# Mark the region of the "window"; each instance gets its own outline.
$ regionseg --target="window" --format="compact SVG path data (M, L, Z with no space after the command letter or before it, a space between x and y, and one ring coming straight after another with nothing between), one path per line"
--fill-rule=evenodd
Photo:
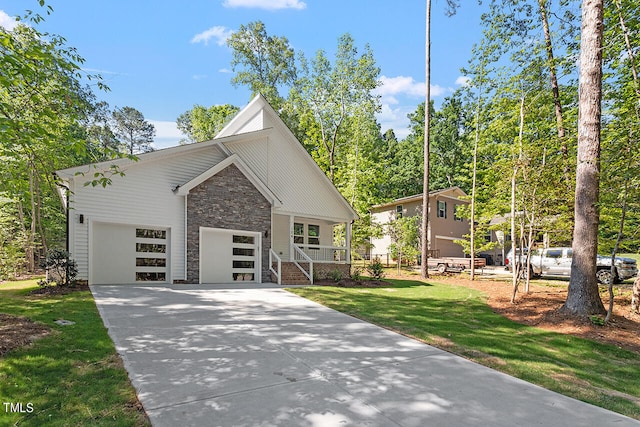
M403 216L403 207L402 205L398 205L397 207L396 205L396 219L402 218Z
M253 261L252 261L232 260L232 265L234 269L252 269L256 266L255 265L254 261Z
M233 255L236 256L254 256L254 249L248 248L242 248L234 247L233 250Z
M166 273L162 272L136 272L136 281L165 281L166 279Z
M461 214L460 212L462 207L462 205L460 205L456 204L455 206L454 204L454 220L457 221L463 221L464 219Z
M166 230L150 229L138 229L140 228L136 229L136 237L138 238L161 239L166 239Z
M562 256L562 252L561 248L560 250L552 249L554 250L548 250L546 256L549 258L561 258Z
M304 244L304 224L300 223L294 223L294 243L299 244Z
M233 243L248 244L254 244L254 238L253 236L241 235L233 235Z
M318 225L310 225L312 224L308 225L308 244L313 245L319 245L320 243L319 234L320 236L320 226Z
M440 218L446 218L446 202L442 201L437 201L437 217Z
M302 223L294 223L294 231L293 233L294 243L300 245L320 245L320 226L311 224L306 225Z
M166 258L136 258L136 266L141 267L166 267Z
M153 253L166 253L166 245L162 244L137 243L136 244L136 252Z

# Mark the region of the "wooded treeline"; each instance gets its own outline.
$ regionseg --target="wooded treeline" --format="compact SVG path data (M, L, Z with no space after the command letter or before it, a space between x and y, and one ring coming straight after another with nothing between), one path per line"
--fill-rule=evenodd
M571 243L575 186L578 100L579 2L562 0L491 0L482 18L483 38L476 43L463 73L469 82L430 109L430 190L435 190L455 185L470 193L474 146L477 142L476 222L483 228L493 216L516 212L518 233L538 239L547 234L552 245ZM371 233L368 210L374 204L422 192L423 168L424 102L410 116L409 136L398 140L393 130L382 131L375 115L380 112L380 71L371 47L347 34L339 37L333 57L320 49L311 59L294 49L285 35L270 35L262 22L250 22L229 37L234 75L232 84L263 94L361 217L354 229L354 245L364 244ZM87 76L79 70L83 60L61 37L37 34L37 16L31 16L32 26L0 31L1 66L0 153L4 165L0 187L0 271L35 267L35 254L53 245L64 245L64 216L52 170L143 151L148 137L139 121L140 138L117 131L113 118L126 109L111 111L93 91L101 86L100 76ZM638 147L640 128L640 95L636 66L640 36L640 11L632 0L616 0L606 3L604 53L605 62L601 157L600 228L600 252L609 253L621 234L619 252L637 252L640 246L640 158ZM185 144L211 139L238 109L234 105L195 106L177 119L179 128L188 135ZM620 234L623 206L627 215Z

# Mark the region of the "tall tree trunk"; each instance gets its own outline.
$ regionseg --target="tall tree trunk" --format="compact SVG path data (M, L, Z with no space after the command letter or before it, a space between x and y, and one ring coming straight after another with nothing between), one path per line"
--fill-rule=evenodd
M427 0L426 5L426 34L425 51L426 60L425 75L425 118L424 141L424 161L423 184L422 216L421 227L421 278L429 278L428 269L429 231L429 193L430 153L430 146L429 142L430 138L430 42L431 0Z
M640 273L638 273L633 285L632 297L631 308L632 312L637 313L635 314L640 314Z
M563 112L558 82L554 55L550 29L549 27L547 5L548 7L548 0L539 0L539 10L541 18L545 40L550 79L554 103L558 138L561 145L561 151L563 159L565 179L568 184L570 182L569 173L568 152L568 148L565 137L565 130L563 120Z
M604 0L583 0L580 60L578 138L575 201L575 223L573 239L573 255L567 300L561 309L574 315L581 316L595 314L605 314L605 310L600 297L596 276L596 264L598 237L599 212L598 208L599 194L601 109L602 85L603 7Z

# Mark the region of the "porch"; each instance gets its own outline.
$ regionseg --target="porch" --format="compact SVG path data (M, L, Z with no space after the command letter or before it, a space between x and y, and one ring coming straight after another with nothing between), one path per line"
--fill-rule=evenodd
M273 281L279 284L289 284L314 283L314 278L326 276L328 272L339 270L344 276L349 274L351 255L351 223L338 222L325 219L302 217L291 215L278 215L274 214L272 220L272 247L269 251L269 266Z

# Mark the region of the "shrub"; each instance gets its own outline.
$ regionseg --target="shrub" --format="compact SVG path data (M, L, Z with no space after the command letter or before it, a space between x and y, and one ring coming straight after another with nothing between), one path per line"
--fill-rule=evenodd
M47 281L39 281L39 285L44 286L48 285L52 282L56 282L57 286L70 286L74 284L78 271L76 261L70 258L70 255L67 251L59 249L53 249L49 251L45 260L41 265L41 267L47 270Z
M378 257L372 263L367 266L367 271L371 277L372 277L378 280L382 279L385 275L383 268L383 266Z
M351 272L351 275L350 275L353 280L358 281L362 279L362 274L363 270L362 267L354 267Z
M338 269L335 269L327 273L327 276L333 280L335 282L341 281L343 277L343 273Z

